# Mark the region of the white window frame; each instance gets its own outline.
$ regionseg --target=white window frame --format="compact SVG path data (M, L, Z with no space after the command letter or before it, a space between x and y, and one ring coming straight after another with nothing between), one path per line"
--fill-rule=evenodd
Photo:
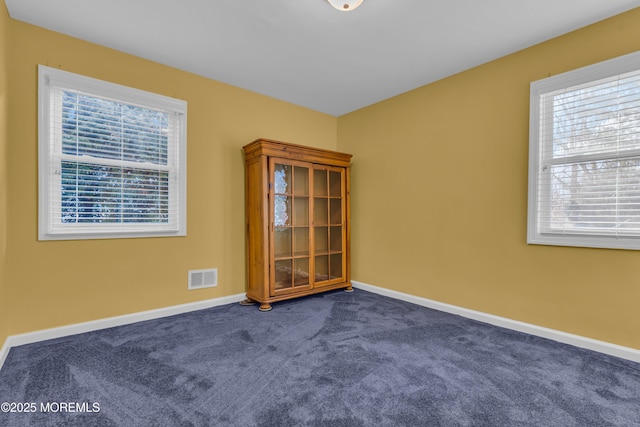
M186 131L187 105L185 101L92 78L45 66L38 65L38 112L39 216L38 240L63 240L186 236ZM114 223L64 223L61 219L61 198L62 184L60 179L61 143L55 143L55 138L61 138L60 132L56 131L55 126L61 126L61 109L57 107L53 92L60 88L122 103L169 113L172 130L169 136L167 165L159 166L169 173L169 211L167 223L124 222ZM126 166L124 161L120 162L116 160L113 166Z
M543 125L545 121L551 122L550 117L544 117L551 109L545 109L540 100L544 94L561 90L640 70L640 51L533 82L530 87L530 123L529 146L528 215L527 243L531 244L640 250L640 232L630 233L617 232L614 228L611 232L589 232L565 230L561 232L551 230L541 225L541 216L548 212L541 208L541 203L551 207L551 195L540 182L545 182L544 173L550 171L549 160L544 158L544 133ZM640 143L637 148L626 152L613 159L622 159L640 155ZM596 154L589 155L588 161L611 159L611 153L606 153L601 158Z

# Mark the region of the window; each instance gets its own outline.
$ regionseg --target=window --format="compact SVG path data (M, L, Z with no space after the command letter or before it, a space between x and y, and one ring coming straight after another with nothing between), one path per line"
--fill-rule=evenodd
M632 54L531 83L528 243L538 244L635 249L640 249L640 51Z
M39 65L39 240L139 237L186 236L186 102L90 78Z

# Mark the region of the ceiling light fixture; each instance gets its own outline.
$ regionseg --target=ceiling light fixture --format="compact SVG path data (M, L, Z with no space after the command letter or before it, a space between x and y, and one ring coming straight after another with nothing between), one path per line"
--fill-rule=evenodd
M363 0L326 0L336 9L342 11L350 11L355 9L362 4Z

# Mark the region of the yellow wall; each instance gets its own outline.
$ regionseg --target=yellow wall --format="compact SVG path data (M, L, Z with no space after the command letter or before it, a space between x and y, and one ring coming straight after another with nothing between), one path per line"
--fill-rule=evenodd
M244 165L241 147L260 136L329 149L336 149L337 121L334 117L296 106L13 20L9 20L8 76L10 83L9 116L8 178L11 183L8 194L8 252L6 274L8 307L0 307L7 312L7 331L9 335L201 300L242 293L245 288ZM188 110L188 236L183 238L123 239L82 241L37 241L37 63L187 100ZM218 288L187 291L187 271L202 268L218 267Z
M7 127L8 123L7 116L7 60L6 56L7 40L7 28L9 19L4 2L0 7L0 348L3 345L7 336L7 319L6 315L8 306L5 294L6 277L5 272L7 212L6 211L7 177L6 157L7 145Z
M529 82L640 49L640 8L338 118L338 149L353 153L352 182L352 263L354 280L571 333L640 349L640 252L526 245L528 149Z
M0 249L0 345L9 335L244 292L244 236L243 163L240 147L259 136L354 153L352 186L352 259L354 280L639 349L640 312L636 308L640 295L640 253L634 251L526 246L528 118L528 90L531 81L640 49L640 8L635 10L342 117L338 119L9 19L4 8L0 13ZM49 242L37 242L37 63L188 100L188 237L171 238ZM219 287L187 292L187 270L218 267Z

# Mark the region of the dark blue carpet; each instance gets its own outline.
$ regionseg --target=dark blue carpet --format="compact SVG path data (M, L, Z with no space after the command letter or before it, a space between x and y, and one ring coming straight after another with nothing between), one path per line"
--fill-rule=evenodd
M640 426L640 364L492 326L356 289L352 294L339 291L276 304L268 314L236 304L13 348L0 372L0 402L13 402L36 406L33 413L0 413L0 426L420 426Z

